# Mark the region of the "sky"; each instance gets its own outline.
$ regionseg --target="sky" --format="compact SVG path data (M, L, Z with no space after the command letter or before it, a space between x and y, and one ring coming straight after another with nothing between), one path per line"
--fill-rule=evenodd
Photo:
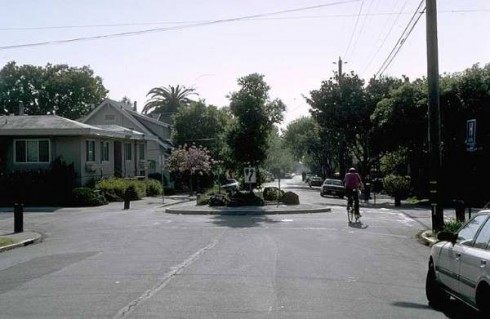
M193 88L206 103L221 107L229 104L228 94L238 90L237 79L252 73L262 74L270 88L270 99L282 99L287 106L283 127L299 117L309 115L309 107L304 98L338 71L338 60L342 59L343 72L354 72L367 81L375 75L401 77L405 75L414 80L427 75L426 31L425 0L173 0L0 0L0 68L12 60L22 65L68 64L73 67L90 66L96 75L101 77L111 99L120 100L124 97L137 102L140 112L147 99L147 92L154 87L182 85ZM437 0L439 64L440 74L460 72L478 63L482 66L490 62L490 0Z

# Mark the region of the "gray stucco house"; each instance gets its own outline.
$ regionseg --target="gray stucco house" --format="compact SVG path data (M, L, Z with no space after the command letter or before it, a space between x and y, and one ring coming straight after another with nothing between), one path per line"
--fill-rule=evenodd
M149 116L138 113L136 109L136 103L133 105L115 101L110 99L106 99L84 117L78 121L87 124L105 128L109 126L114 125L142 133L147 141L146 146L147 161L146 174L159 173L163 172L167 175L169 174L164 169L166 155L168 156L173 147L170 141L171 129L171 125L160 121Z
M22 115L0 116L0 173L5 172L48 168L51 162L58 157L62 157L65 162L74 165L77 176L76 184L83 186L96 177L118 176L122 177L147 176L148 172L148 151L147 143L158 143L155 136L146 134L135 129L119 126L114 123L100 126L90 125L71 120L55 115L48 115L34 116Z

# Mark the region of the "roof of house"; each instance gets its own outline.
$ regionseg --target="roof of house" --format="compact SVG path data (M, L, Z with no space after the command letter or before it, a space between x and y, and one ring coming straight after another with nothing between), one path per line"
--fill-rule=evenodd
M89 125L55 115L36 115L32 116L24 115L22 116L0 116L0 136L88 136L96 136L116 138L139 139L144 139L144 134L139 132L120 127L118 129L106 127Z
M159 145L168 150L174 148L171 142L158 137L158 135L153 133L151 129L145 123L150 123L161 127L168 128L172 127L168 123L162 122L149 116L139 113L133 109L132 105L125 103L115 101L107 98L94 109L85 117L79 120L82 122L86 122L93 116L105 105L110 105L116 110L123 114L126 118L134 124L136 128L142 132L147 136L152 136L157 141Z

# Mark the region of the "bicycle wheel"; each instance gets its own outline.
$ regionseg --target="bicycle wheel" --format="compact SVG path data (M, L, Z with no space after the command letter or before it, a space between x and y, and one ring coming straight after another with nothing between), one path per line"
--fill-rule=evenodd
M352 207L348 207L347 211L348 221L350 223L352 223L353 222L355 218L354 214L355 210L353 206Z

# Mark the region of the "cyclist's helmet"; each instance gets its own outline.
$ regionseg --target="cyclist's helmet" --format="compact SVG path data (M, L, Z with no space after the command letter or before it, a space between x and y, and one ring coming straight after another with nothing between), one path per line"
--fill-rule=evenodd
M353 167L352 166L349 170L349 172L356 172L356 169Z

